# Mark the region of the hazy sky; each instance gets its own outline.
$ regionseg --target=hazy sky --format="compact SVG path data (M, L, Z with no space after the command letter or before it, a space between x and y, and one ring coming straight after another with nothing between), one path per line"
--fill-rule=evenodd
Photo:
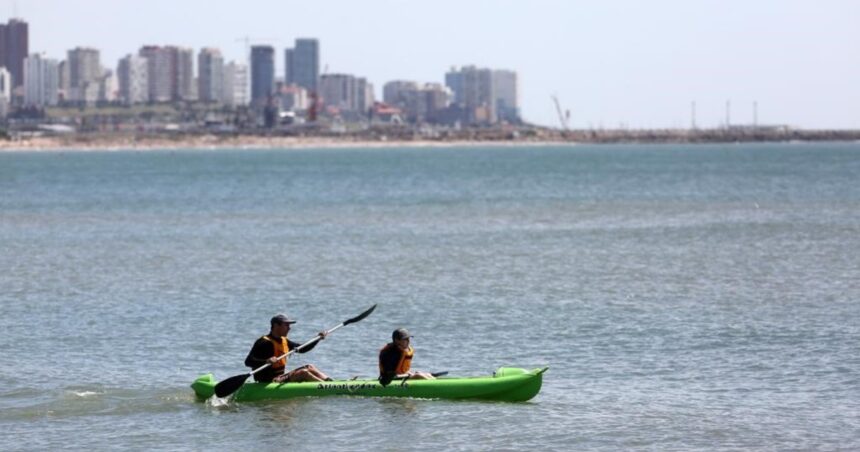
M102 65L115 69L118 58L146 44L219 47L228 59L243 59L245 35L254 42L275 45L277 73L283 75L283 47L291 46L296 37L318 37L321 41L321 60L330 72L345 72L368 77L380 95L383 83L397 78L440 83L450 66L467 64L516 70L520 78L520 100L525 120L548 125L559 124L550 96L555 93L570 112L572 127L688 127L691 121L691 101L695 101L699 127L717 126L726 120L726 101L731 100L731 123L752 123L754 101L758 102L758 123L783 124L809 128L860 128L860 0L591 0L436 0L432 1L382 0L16 0L0 0L0 20L16 15L30 22L30 52L42 51L61 60L70 47L91 46L102 50Z

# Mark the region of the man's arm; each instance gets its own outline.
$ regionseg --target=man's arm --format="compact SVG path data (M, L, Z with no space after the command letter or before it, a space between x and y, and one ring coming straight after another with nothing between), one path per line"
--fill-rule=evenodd
M310 351L321 341L316 341L298 351L298 353L305 353ZM302 345L302 344L289 340L288 341L288 345L290 350L293 350L297 348Z
M268 341L261 339L257 339L245 360L245 366L255 369L266 364L269 358L274 356L274 345Z

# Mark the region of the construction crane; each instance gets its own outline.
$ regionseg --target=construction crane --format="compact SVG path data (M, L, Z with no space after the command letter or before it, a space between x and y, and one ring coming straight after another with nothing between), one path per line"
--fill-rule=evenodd
M551 97L554 103L559 119L561 126L563 131L568 131L568 123L570 115L570 111L568 109L564 115L557 96L553 94Z

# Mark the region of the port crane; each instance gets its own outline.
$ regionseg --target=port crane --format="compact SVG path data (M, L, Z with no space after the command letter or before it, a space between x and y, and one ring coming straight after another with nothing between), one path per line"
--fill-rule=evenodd
M566 110L564 114L563 114L561 106L559 101L557 95L552 95L551 97L554 103L559 119L561 126L563 131L567 132L569 129L568 125L570 116L570 111Z

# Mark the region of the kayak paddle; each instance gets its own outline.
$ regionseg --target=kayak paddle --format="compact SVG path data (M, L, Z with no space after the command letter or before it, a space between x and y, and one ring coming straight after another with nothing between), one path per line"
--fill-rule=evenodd
M216 397L223 398L233 393L243 385L247 378L272 365L268 363L247 373L231 377L224 380L215 385L214 389ZM327 335L342 327L362 320L371 314L377 305L374 305L356 317L346 320L338 325L326 331L325 334ZM277 357L278 361L320 340L322 336L318 335L317 336L301 345Z

